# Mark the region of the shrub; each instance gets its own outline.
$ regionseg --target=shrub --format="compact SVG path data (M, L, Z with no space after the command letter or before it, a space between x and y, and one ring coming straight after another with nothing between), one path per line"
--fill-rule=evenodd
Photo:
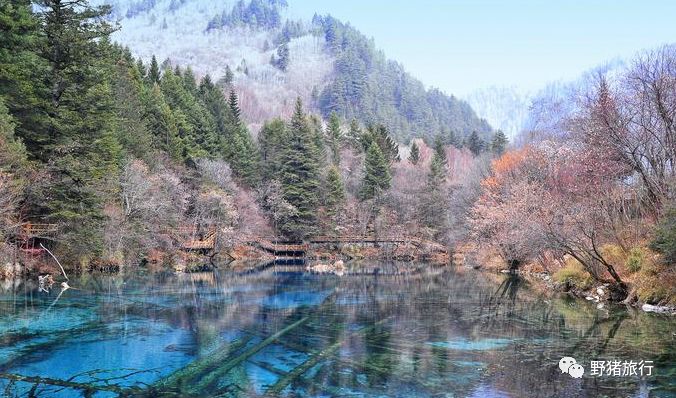
M605 260L614 265L616 265L624 263L626 258L626 251L622 249L619 245L609 244L604 244L600 249L601 254Z
M632 248L629 253L629 255L626 260L625 265L628 271L632 273L639 271L642 267L644 263L645 259L645 255L644 251L640 248Z
M576 287L583 290L591 287L593 282L593 278L589 274L577 260L570 258L566 260L566 265L554 274L553 277L556 282L565 283Z
M650 246L650 248L658 252L663 255L664 259L667 264L676 264L676 206L672 205L665 213L658 226L656 232L655 237Z

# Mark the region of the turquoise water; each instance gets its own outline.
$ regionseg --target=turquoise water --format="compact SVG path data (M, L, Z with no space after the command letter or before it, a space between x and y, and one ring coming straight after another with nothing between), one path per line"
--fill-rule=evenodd
M69 283L75 289L40 292L31 280L0 287L0 396L15 397L254 397L259 396L322 397L675 397L676 389L676 319L620 307L598 308L593 303L562 297L544 296L522 279L474 271L378 264L359 270L360 275L318 275L303 272L304 267L274 266L247 273L218 272L180 275L116 276L86 275ZM652 360L654 368L651 376L594 376L589 374L590 360ZM580 380L560 372L557 361L564 356L572 356L588 370Z

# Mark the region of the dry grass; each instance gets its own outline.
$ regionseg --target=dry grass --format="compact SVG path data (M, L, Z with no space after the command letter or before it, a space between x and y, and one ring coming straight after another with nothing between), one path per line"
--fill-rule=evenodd
M555 273L554 272L553 279L557 282L562 283L566 283L579 289L584 290L589 289L593 283L593 279L590 275L578 261L572 258L566 258L566 265Z

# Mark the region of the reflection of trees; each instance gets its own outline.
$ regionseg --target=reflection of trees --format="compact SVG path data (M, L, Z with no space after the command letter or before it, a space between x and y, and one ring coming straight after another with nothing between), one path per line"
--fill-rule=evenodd
M599 311L584 313L590 305L556 300L546 301L515 275L486 275L468 271L440 270L420 271L406 275L396 272L382 272L373 277L347 275L343 277L300 274L297 267L267 265L257 272L245 273L220 272L182 275L159 275L140 280L115 277L92 277L82 285L101 293L87 301L87 292L76 293L78 304L97 312L101 318L95 327L105 328L105 323L117 319L145 318L190 331L202 358L212 358L181 384L197 393L228 393L244 396L251 395L251 384L244 363L253 363L279 376L278 388L304 389L309 394L334 394L341 387L382 395L408 395L439 394L451 391L458 396L469 395L483 377L489 378L492 387L521 396L525 394L536 396L576 395L579 390L569 379L561 378L554 365L563 354L584 357L617 351L616 336L627 336L626 327L647 329L656 324L620 311L604 317ZM285 347L290 352L306 353L308 360L290 370L282 370L252 358L251 346L261 351L272 345ZM307 306L272 307L263 304L265 299L285 292L321 292L333 292L320 303ZM492 339L509 339L509 345L492 348L449 348L428 343L453 341L460 345L485 341L488 345ZM231 342L219 357L210 357L222 344L225 331L237 331L248 340L248 347ZM306 317L305 321L263 345L266 338ZM308 377L310 367L316 373Z

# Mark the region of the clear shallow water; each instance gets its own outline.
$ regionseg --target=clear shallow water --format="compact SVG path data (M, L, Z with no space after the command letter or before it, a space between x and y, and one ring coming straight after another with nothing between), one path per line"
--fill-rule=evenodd
M623 308L599 309L586 301L561 298L545 298L522 280L466 270L430 269L407 275L397 274L408 265L380 265L376 275L319 275L303 273L303 267L275 266L244 274L225 272L135 277L86 275L70 284L80 290L41 292L29 282L6 285L0 289L0 395L12 397L220 396L227 397L282 396L297 397L676 397L676 319ZM587 374L578 380L560 372L557 361L564 356L573 356L588 369L591 360L654 360L653 377L595 377Z

